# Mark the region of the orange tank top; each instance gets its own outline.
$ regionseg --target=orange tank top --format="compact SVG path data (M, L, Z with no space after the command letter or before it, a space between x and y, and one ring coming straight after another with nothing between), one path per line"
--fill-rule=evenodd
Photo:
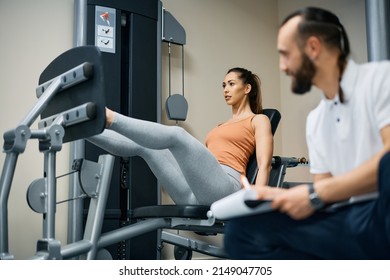
M206 146L213 154L219 162L232 168L245 175L247 164L251 155L252 155L255 149L255 134L251 122L255 115L254 115L247 118L233 122L220 124L209 132L206 138Z

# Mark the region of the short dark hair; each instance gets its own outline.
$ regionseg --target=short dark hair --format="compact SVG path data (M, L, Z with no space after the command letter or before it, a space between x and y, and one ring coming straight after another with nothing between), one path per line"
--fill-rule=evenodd
M284 20L281 25L282 26L292 18L296 16L300 16L303 20L299 23L298 30L298 35L301 40L305 41L308 37L313 36L317 36L323 40L327 44L332 47L335 47L339 49L341 54L344 58L347 58L350 52L349 42L348 37L343 26L337 16L329 11L324 9L313 7L305 7L294 12L287 16Z
M321 8L313 7L305 7L294 12L287 16L281 23L281 27L289 21L292 17L300 16L302 19L298 26L297 40L299 44L303 45L310 36L315 36L319 38L328 46L339 50L340 54L338 60L338 64L340 71L340 76L343 71L343 68L347 60L350 53L350 47L348 37L345 30L338 17L330 11ZM339 87L340 101L343 102L343 96L342 89Z

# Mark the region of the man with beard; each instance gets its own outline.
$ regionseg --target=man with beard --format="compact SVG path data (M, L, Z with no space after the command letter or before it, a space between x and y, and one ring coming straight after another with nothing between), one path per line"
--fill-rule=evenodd
M314 177L314 183L301 185L288 189L273 188L266 186L253 186L258 194L258 199L272 200L272 208L276 211L233 219L227 225L224 242L226 250L231 258L240 259L386 259L390 258L390 122L390 62L378 62L359 65L348 59L349 45L347 35L337 16L330 12L322 9L309 7L297 11L288 16L281 24L278 36L278 49L280 56L280 69L292 78L292 92L299 94L307 93L313 85L322 90L323 98L317 107L307 117L306 134L310 160L310 170ZM343 203L343 207L334 207L335 203L343 201L357 201L367 195L372 198L355 203Z

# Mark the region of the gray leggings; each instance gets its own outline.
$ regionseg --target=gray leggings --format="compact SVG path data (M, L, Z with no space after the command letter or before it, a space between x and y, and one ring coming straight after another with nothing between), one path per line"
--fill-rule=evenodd
M116 113L115 117L110 129L105 129L101 134L86 139L90 142L114 155L124 157L139 156L144 159L160 183L176 204L196 204L209 205L215 201L235 192L241 189L238 172L224 165L220 165L212 153L201 143L182 128L175 126L169 126L127 117Z

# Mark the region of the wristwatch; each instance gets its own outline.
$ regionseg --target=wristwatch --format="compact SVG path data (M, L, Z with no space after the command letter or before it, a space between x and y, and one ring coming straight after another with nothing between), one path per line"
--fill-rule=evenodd
M314 188L313 183L309 183L308 185L309 193L309 198L311 205L315 210L319 210L323 208L325 205L325 203L320 199L318 195L315 191Z

